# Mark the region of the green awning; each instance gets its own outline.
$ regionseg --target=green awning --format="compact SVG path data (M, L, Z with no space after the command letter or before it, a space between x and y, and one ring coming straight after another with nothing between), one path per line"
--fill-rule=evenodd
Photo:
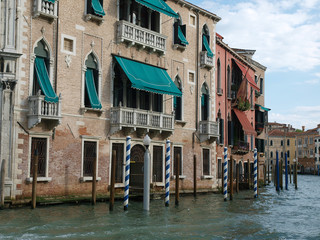
M181 92L176 86L168 74L165 69L138 62L117 56L115 58L121 67L132 84L132 87L138 89L155 93L172 95L177 96L182 96Z
M45 0L45 1L53 3L55 3L55 0Z
M99 0L91 0L91 4L93 9L95 13L96 14L102 16L106 15L105 14L104 10L103 9L102 5L101 5Z
M85 82L86 86L86 90L88 94L89 100L92 108L95 109L101 109L102 107L99 99L98 96L95 85L94 80L93 74L93 70L89 68L86 71L86 75L85 73L86 78Z
M210 46L208 42L207 38L204 34L202 38L203 38L203 43L207 52L207 56L212 58L214 55L210 48Z
M259 107L263 110L266 111L270 111L271 109L264 107L258 104L254 104Z
M35 62L35 71L37 79L41 89L45 96L45 101L57 103L59 100L59 98L55 93L52 87L48 74L46 66L44 60L44 58L38 57L36 57Z
M180 26L178 26L178 37L180 40L182 44L187 45L189 44L184 35L182 31Z
M167 15L171 17L178 18L179 18L179 15L175 12L162 0L134 0L137 2L151 9L156 11Z

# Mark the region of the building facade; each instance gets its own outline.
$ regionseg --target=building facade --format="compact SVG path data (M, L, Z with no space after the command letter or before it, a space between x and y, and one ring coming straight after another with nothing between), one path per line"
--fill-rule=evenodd
M111 159L114 152L116 163L116 187L123 190L124 184L126 149L126 137L131 136L131 164L130 187L135 188L142 188L143 180L143 155L145 150L143 139L147 133L151 138L151 183L155 190L164 192L165 180L165 143L168 138L171 142L171 180L173 180L175 161L180 160L181 189L186 191L193 188L194 157L196 159L197 183L199 189L212 189L217 187L216 141L219 135L219 129L216 112L215 47L215 27L220 18L214 14L182 0L161 1L161 6L156 1L102 0L65 1L45 0L20 0L19 16L23 16L16 35L21 48L7 58L16 60L21 52L19 76L11 75L10 80L18 79L13 95L11 132L12 136L12 154L10 168L10 185L7 189L6 196L15 199L30 197L33 178L33 162L37 154L39 159L38 172L38 195L84 195L90 193L94 162L96 161L97 182L97 192L102 194L109 192ZM1 1L8 5L13 1ZM5 134L5 130L1 130L1 135ZM5 150L1 150L1 154L5 154Z

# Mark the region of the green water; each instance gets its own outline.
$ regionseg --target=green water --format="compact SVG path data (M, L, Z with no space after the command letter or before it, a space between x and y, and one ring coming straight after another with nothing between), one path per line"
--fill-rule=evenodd
M320 239L320 176L299 176L299 189L295 190L293 185L289 185L289 191L282 190L278 195L272 184L261 191L258 199L253 199L253 191L245 191L234 195L234 200L225 202L221 194L213 194L199 195L196 199L192 196L182 196L178 207L174 207L174 201L172 197L170 207L165 208L163 200L152 200L150 206L150 212L143 212L142 207L142 202L130 202L128 212L123 211L122 202L116 202L114 212L109 212L108 203L98 203L95 207L88 204L76 205L64 205L39 208L32 210L28 208L0 211L0 239Z

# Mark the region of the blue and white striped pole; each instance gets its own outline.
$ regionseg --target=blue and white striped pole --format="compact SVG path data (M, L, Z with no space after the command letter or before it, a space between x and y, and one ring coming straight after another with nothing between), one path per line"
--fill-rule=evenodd
M169 207L169 198L170 190L169 192L170 186L170 140L167 140L166 143L166 163L165 167L166 171L165 180L165 206Z
M124 209L125 211L128 210L129 194L129 189L130 171L130 165L131 141L131 137L129 136L127 136L126 141L126 157L125 174L125 182L124 199Z
M257 198L258 197L257 182L257 178L258 180L257 175L257 150L255 147L254 152L254 198Z
M227 187L228 181L227 183L228 179L228 167L227 152L227 147L224 147L224 191L223 189L224 197L224 201L227 201Z

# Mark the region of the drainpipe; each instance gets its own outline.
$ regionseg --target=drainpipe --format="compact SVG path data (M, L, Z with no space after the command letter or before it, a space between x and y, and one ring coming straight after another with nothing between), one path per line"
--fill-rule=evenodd
M198 89L199 91L199 86L198 86L200 74L199 63L199 36L200 32L199 27L199 12L195 12L197 18L196 22L197 20L196 41L197 44L196 49L196 80L195 84L196 86L196 120L195 122L196 132L198 132L199 120L199 115L198 110L199 112L199 105L198 107L199 101L199 94Z
M58 18L57 19L57 23L56 28L57 26L56 35L56 47L55 51L56 49L55 56L56 54L55 59L55 92L57 95L57 85L58 79L57 75L58 71L58 50L59 34L59 20L60 22L59 15L59 1L56 2L57 6L57 14Z
M226 89L225 96L225 122L223 123L227 123L227 127L224 127L224 129L226 133L225 138L224 136L224 140L226 143L225 147L226 145L228 148L228 142L229 140L227 136L229 136L228 134L229 130L228 127L229 125L227 117L228 109L228 101L227 96L229 88L229 84L228 79L229 81L227 74L228 74L227 67L227 51L225 48L225 72L225 91ZM230 117L231 119L231 116Z

